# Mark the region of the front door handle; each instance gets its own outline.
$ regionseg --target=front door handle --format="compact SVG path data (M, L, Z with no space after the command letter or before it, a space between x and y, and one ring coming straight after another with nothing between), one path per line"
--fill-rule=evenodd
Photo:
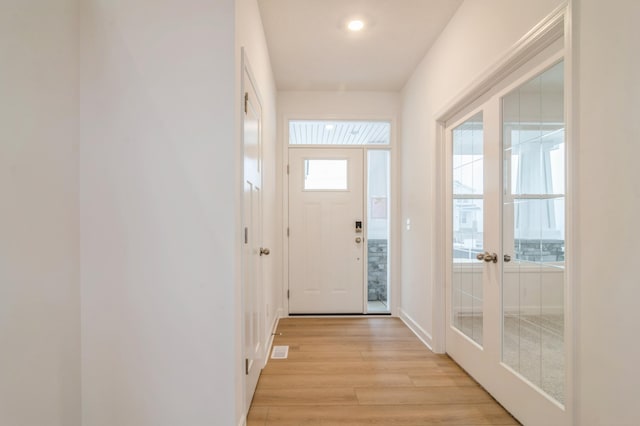
M497 255L498 254L494 253L484 252L486 253L480 253L475 257L479 260L483 260L486 262L490 262L497 263L498 259Z

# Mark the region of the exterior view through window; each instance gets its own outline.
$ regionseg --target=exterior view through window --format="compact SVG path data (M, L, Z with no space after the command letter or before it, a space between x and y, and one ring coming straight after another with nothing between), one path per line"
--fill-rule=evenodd
M305 161L304 186L304 190L347 190L348 186L347 171L348 160L344 159L309 159Z
M480 112L453 129L453 223L452 318L453 325L468 337L480 345L483 345L483 293L482 264L478 264L476 256L484 251L483 227L484 207L484 186L483 171L484 161L483 146L484 142L483 113Z

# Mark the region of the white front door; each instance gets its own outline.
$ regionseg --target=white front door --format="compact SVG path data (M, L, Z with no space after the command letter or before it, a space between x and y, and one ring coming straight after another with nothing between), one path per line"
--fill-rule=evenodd
M332 313L363 313L364 289L364 267L365 227L363 209L363 149L337 148L333 149L289 148L289 312L293 314Z
M564 295L565 218L564 209L565 187L565 148L563 87L564 71L562 62L548 61L496 94L465 117L450 124L447 129L449 206L448 213L448 246L446 351L522 423L529 425L569 425L570 415L563 405L566 399Z
M261 257L264 253L261 246L262 242L262 203L261 124L261 108L256 93L249 75L245 69L243 79L246 93L245 98L245 111L243 119L243 149L244 157L243 228L242 232L243 244L243 317L245 388L245 413L249 409L262 367L263 349L262 280L262 272Z

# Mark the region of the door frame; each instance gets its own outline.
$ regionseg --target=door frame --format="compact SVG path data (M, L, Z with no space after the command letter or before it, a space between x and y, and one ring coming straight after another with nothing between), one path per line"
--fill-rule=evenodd
M241 48L241 67L240 71L241 93L242 98L240 116L240 137L241 143L240 147L242 184L240 188L240 198L244 201L244 183L245 176L244 163L244 125L245 121L244 102L247 86L251 85L256 97L256 102L260 107L260 127L258 131L260 142L259 150L260 174L261 179L260 186L260 193L261 201L260 216L261 228L264 227L264 215L262 207L262 200L264 176L263 170L262 129L262 108L263 102L259 89L244 48ZM241 333L240 344L241 348L242 378L242 413L246 418L251 404L246 407L248 386L245 361L247 357L245 342L246 297L245 279L244 272L246 262L251 261L244 256L244 250L241 250L241 263L240 267L241 275L240 301L242 309L240 313L241 317L240 321ZM256 303L259 318L257 331L262 353L258 357L259 363L256 367L263 370L268 349L264 321L264 293L260 291ZM243 215L239 235L244 235L244 202L242 201L241 211ZM264 269L260 268L258 272L261 276L262 283L264 281Z
M494 88L518 77L521 68L555 43L560 43L565 66L565 129L567 141L566 148L566 229L565 244L567 248L565 279L565 407L569 424L575 417L576 407L575 398L578 376L575 371L575 337L577 333L577 279L576 274L579 256L577 227L575 217L577 186L578 143L575 131L574 95L573 78L574 73L572 11L572 0L567 0L547 16L521 39L498 61L491 66L472 83L435 114L436 134L436 216L432 231L436 237L433 243L433 251L436 255L433 279L434 283L432 296L433 304L433 350L437 353L446 353L446 280L448 268L447 257L448 236L446 226L450 210L447 183L447 123L468 113L486 100L489 95L494 95L499 91Z
M356 146L348 145L294 145L299 148L323 148L327 149L344 148L360 148L365 152L369 150L389 150L390 156L391 199L397 201L391 203L390 210L390 264L391 272L389 276L391 289L389 297L391 302L390 311L391 316L397 316L399 311L400 289L398 264L400 231L399 226L399 193L398 164L399 158L397 144L397 120L395 116L371 114L316 114L292 113L282 115L282 149L281 154L282 192L283 196L282 213L283 220L282 229L282 265L283 269L282 304L285 316L289 316L289 301L288 297L289 281L289 245L288 241L289 207L288 163L289 155L289 120L329 120L352 121L383 121L391 123L390 145L360 145ZM363 183L367 184L366 175L368 171L368 164L365 157L363 157ZM363 213L366 214L366 187L363 199ZM366 284L363 293L363 300L366 296ZM367 260L367 254L365 249L364 256L365 263Z

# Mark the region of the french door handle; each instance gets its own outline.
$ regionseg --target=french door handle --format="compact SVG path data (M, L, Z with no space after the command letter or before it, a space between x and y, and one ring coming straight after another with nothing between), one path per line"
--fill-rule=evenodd
M498 259L498 257L496 253L492 253L486 252L484 253L479 253L476 257L477 259L482 261L483 260L486 262L490 262L497 263Z

